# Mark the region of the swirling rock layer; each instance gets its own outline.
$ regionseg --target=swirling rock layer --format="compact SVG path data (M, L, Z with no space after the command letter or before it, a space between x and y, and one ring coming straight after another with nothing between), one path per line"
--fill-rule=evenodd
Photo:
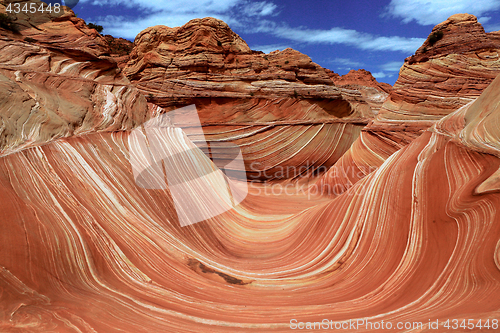
M9 15L13 21L13 30L4 29L0 27L1 34L11 39L15 39L24 40L31 43L40 44L48 48L57 50L71 54L85 53L95 56L103 56L109 53L109 48L106 40L99 35L96 30L87 28L84 20L76 17L74 13L69 8L65 7L62 15L49 11L32 13L22 11L18 14L6 12L8 3L14 3L13 1L5 2L0 3L0 12ZM42 4L47 5L39 0L22 0L15 3L19 3L21 9L26 5L28 9L30 4L34 4L38 7Z
M79 30L70 19L75 19L70 16L68 20L59 21L45 27L44 32L52 32L57 29L65 30L66 34L56 38L49 33L46 41L36 42L5 36L0 39L0 129L0 154L7 154L25 147L44 143L59 138L102 131L114 131L131 129L141 124L151 116L146 100L121 72L114 60L105 54L107 49L99 47L101 39L91 34L87 35ZM22 33L29 33L29 29L25 29Z
M335 84L337 86L346 89L359 90L362 95L371 108L374 113L378 113L383 103L392 89L392 86L386 83L381 83L376 80L369 71L362 69L349 71L347 74L341 76L326 68L326 71Z

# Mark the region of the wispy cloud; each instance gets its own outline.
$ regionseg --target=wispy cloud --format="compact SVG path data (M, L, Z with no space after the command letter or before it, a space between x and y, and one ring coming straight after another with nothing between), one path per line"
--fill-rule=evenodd
M380 79L388 77L392 77L398 75L400 69L403 64L403 62L397 61L391 61L393 62L388 62L377 67L381 70L372 74L376 79Z
M182 26L193 18L214 17L220 19L231 25L238 25L238 20L241 19L249 23L253 20L258 20L267 16L273 16L277 14L278 6L270 1L262 1L252 2L248 0L158 0L154 1L148 0L130 0L126 1L118 0L80 0L81 3L85 3L105 8L111 6L118 8L125 7L136 10L136 15L132 17L121 15L109 15L96 18L96 22L105 27L105 33L114 35L130 39L134 39L138 33L147 28L156 25L165 25L171 27Z
M154 10L158 12L179 14L184 13L210 12L215 13L224 13L241 4L247 3L249 1L241 0L219 0L215 1L211 0L142 0L129 0L125 1L121 0L80 0L81 3L91 4L97 6L112 6L115 8L126 7L141 10Z
M405 0L392 0L386 8L384 15L402 19L402 22L407 23L414 21L421 25L435 25L444 21L453 14L462 13L468 13L479 17L489 12L500 10L500 0L431 0L415 0L411 1Z
M188 14L179 14L178 15L166 17L162 12L142 18L138 18L132 21L129 17L119 16L113 16L109 15L104 17L99 17L96 22L105 27L105 33L124 38L134 40L138 33L147 28L158 25L165 25L171 27L182 26L193 18L193 16ZM230 24L231 18L222 14L216 14L212 13L200 17L211 16L222 20Z
M411 38L395 36L376 36L371 34L359 32L355 30L347 29L336 27L327 30L313 29L309 29L301 27L290 27L286 24L274 25L268 23L260 27L260 31L266 31L278 37L297 42L316 44L342 44L351 46L362 50L377 51L398 51L407 53L412 52L422 45L425 39L421 38Z
M384 78L388 76L386 73L382 72L374 72L376 73L372 73L372 76L376 78L376 79L380 79ZM391 76L393 75L388 75Z
M491 20L492 17L479 17L478 20L482 25L486 24L487 22Z
M329 63L335 66L336 68L341 69L353 69L356 67L360 68L365 65L364 64L360 62L347 58L340 58L336 57L338 58L333 58L325 59L325 61L323 62Z
M256 2L245 5L243 10L244 14L245 14L250 17L259 16L267 16L276 14L276 10L278 6L271 2L263 1L259 1L261 2Z
M393 62L389 62L382 65L380 67L383 71L390 72L394 72L392 73L398 72L403 64L404 63L399 61L395 61Z

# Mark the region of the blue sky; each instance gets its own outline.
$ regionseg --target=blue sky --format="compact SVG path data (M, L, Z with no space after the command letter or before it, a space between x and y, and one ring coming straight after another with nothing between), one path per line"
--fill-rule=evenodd
M370 71L380 81L392 84L396 81L399 70L405 58L413 54L424 41L434 26L456 13L469 13L477 16L487 32L500 30L500 0L342 0L310 0L306 1L264 0L255 1L245 0L101 0L80 0L79 4L73 8L77 15L89 22L100 24L104 27L104 33L133 40L140 31L152 25L181 26L191 19L210 16L222 19L254 49L266 52L290 47L310 56L313 61L340 74L345 74L351 69L363 68Z

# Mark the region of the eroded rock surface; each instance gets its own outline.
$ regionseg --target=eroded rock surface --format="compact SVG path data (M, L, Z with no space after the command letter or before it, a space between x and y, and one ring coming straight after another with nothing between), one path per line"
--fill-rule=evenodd
M398 79L375 119L362 131L360 136L340 163L334 167L320 184L328 187L343 179L346 185L355 182L361 178L340 176L352 170L372 170L381 165L391 155L414 140L439 120L465 105L476 99L500 73L500 36L498 32L486 33L475 16L467 14L456 14L434 28L425 43L416 51L415 55L406 59L400 71ZM441 31L442 37L435 38L435 42L431 43L432 36ZM361 177L367 174L360 172Z
M431 45L429 39L417 50L415 55L406 59L394 88L373 125L374 129L385 124L394 122L411 124L411 131L417 133L429 127L436 121L478 97L500 72L500 33L485 33L484 29L475 16L467 14L457 14L435 27L430 35L441 32L443 37Z
M137 36L130 61L123 72L150 101L168 110L190 104L196 104L203 125L210 125L205 128L205 134L210 141L231 141L241 146L247 163L247 170L257 178L282 179L277 174L279 168L293 168L308 163L308 172L321 167L329 167L343 154L358 136L361 128L368 123L387 95L385 91L370 87L376 83L367 79L369 86L361 88L361 79L356 86L337 87L330 76L331 72L314 63L309 57L295 50L274 51L268 54L250 50L247 44L222 21L212 18L194 19L181 27L173 28L157 26L146 29ZM272 177L262 176L264 171Z
M7 154L34 145L42 144L55 139L103 131L117 131L131 129L143 123L152 114L143 95L137 90L121 72L113 58L110 57L106 41L92 29L88 29L82 20L75 17L72 13L53 21L42 24L37 28L26 28L17 33L3 31L0 40L0 114L0 154ZM15 24L28 24L32 18L20 16Z
M347 74L341 76L326 68L326 71L336 86L348 89L356 90L360 91L363 97L370 106L372 110L376 115L379 112L380 108L392 90L392 86L386 83L381 83L376 80L369 71L362 69L349 71Z

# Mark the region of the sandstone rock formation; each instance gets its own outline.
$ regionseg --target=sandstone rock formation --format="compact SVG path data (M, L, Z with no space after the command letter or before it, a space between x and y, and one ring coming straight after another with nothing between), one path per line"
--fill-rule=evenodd
M500 100L500 76L493 82L475 102L467 105L436 123L431 130L442 135L451 137L456 141L470 149L479 152L496 156L500 158L500 132L497 127L500 122L500 114L499 110ZM499 169L474 190L476 194L500 192L500 169Z
M400 71L399 77L375 119L362 131L360 136L338 164L334 166L317 185L327 188L339 182L343 182L348 187L364 176L367 172L381 165L392 154L411 142L440 119L476 99L500 72L500 33L486 33L475 16L467 14L456 14L434 28L425 43L416 51L415 55L407 58ZM347 168L353 174L352 170L362 170L358 176L345 178ZM432 43L432 36L438 32L442 32L442 38Z
M6 13L6 3L0 1L0 13L5 13L12 17L15 30L13 31L0 28L1 34L9 38L22 40L27 39L28 42L38 44L51 49L56 49L62 52L78 53L80 51L99 57L109 53L108 45L104 39L93 29L89 29L86 25L84 20L76 17L74 13L68 8L61 17L57 13L42 12L38 12L34 14L21 12L18 14ZM39 0L23 0L19 2L22 8L25 4L34 3L37 5L43 3Z
M291 49L266 54L250 50L247 44L222 21L213 18L193 19L182 27L173 28L158 26L146 29L137 36L130 60L124 71L127 76L142 93L148 96L148 100L168 110L190 104L196 104L208 141L230 141L242 147L249 173L256 179L281 179L280 170L304 166L308 172L329 167L344 153L358 136L360 131L374 116L374 112L387 96L386 92L377 88L371 77L368 81L369 86L360 88L363 80L357 80L358 85L339 89L333 82L329 72L313 62L308 56ZM268 147L275 147L270 154Z
M500 50L500 33L485 33L484 29L475 16L467 14L457 14L433 28L431 35L439 31L443 37L431 45L429 39L417 50L415 55L406 59L394 88L372 127L375 130L387 123L405 125L416 135L430 126L436 121L478 97L500 72L499 54Z
M326 69L326 71L336 86L346 89L350 89L360 91L364 99L370 106L370 107L375 114L378 114L380 108L393 87L386 83L381 83L376 80L369 71L362 69L349 71L347 74L341 76L333 71Z
M155 103L163 107L178 103L173 97L190 100L194 98L276 98L280 97L310 99L342 99L342 92L333 83L326 70L311 61L309 57L297 51L290 49L265 54L259 51L252 51L245 42L222 21L213 18L193 19L182 27L172 28L161 26L152 27L145 30L136 37L135 46L125 73L145 94L152 94ZM353 101L350 112L359 117L370 117L370 111L362 100L356 101L357 94L354 90L350 96Z
M362 69L355 70L351 70L346 74L342 76L330 70L326 69L326 71L333 81L337 86L350 86L367 87L371 87L384 92L388 93L392 90L392 86L386 83L382 83L377 81L372 75L369 71Z
M126 65L130 59L130 54L133 48L133 43L125 39L121 38L116 38L110 35L103 35L104 38L108 44L110 54L114 59L117 63L119 67L123 69Z
M115 60L122 69L128 61L133 44L129 41L121 38L115 38L109 35L102 36L94 29L89 28L83 19L77 18L72 10L64 6L61 14L45 12L27 13L22 11L18 14L6 12L6 7L10 1L6 2L0 2L0 13L8 14L13 20L13 25L14 29L11 30L0 27L1 34L11 39L21 40L36 45L41 45L52 50L56 50L74 55L81 51L84 53L103 59L107 58L111 61ZM21 9L26 3L28 6L32 3L38 6L43 3L39 0L23 0L15 3L20 3Z
M152 116L144 97L124 76L114 60L108 55L107 44L101 36L95 34L93 29L88 29L82 20L68 14L54 22L41 24L38 28L24 29L19 33L3 31L0 40L0 106L0 154L5 155L29 146L41 144L55 139L88 133L133 129ZM19 19L15 24L29 24L29 17L24 20Z

